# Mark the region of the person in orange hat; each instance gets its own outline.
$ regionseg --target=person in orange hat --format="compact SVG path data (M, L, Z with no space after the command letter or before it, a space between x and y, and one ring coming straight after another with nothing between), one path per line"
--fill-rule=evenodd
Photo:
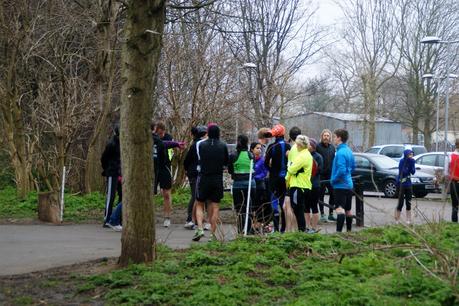
M286 192L285 175L286 177L287 169L288 153L291 147L290 144L286 143L284 139L285 131L285 127L280 124L276 124L271 130L271 134L275 139L274 143L270 144L266 150L265 165L269 171L269 185L271 193L271 200L274 216L273 220L274 222L274 230L284 232L286 224L285 219L285 215L283 211L283 205ZM279 228L279 222L281 217L282 223L281 228Z

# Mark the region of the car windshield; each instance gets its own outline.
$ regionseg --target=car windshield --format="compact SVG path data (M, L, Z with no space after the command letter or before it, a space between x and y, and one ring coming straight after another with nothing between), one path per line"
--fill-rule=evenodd
M382 169L385 169L398 168L398 163L394 160L386 156L382 155L380 156L376 156L372 157L372 162L376 164L376 166Z
M379 152L380 148L371 148L366 151L364 152L366 153L370 153L377 154Z
M414 154L414 155L418 155L424 153L428 152L427 151L425 147L421 146L416 146L412 148L412 150Z

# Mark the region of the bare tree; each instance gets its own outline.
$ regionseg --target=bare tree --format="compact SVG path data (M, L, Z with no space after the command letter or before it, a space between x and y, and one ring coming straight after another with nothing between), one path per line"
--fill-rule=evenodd
M364 146L372 146L375 142L375 121L377 113L377 104L379 92L384 83L388 81L397 72L400 57L395 51L399 25L396 21L397 16L404 16L404 8L400 9L394 5L396 1L388 0L348 0L339 3L343 11L345 18L344 40L345 44L344 48L351 50L351 60L359 77L361 83L364 111L368 115L364 132Z
M26 78L28 70L26 63L27 51L34 42L31 37L35 30L37 16L33 13L43 5L43 0L32 3L25 1L2 1L0 5L0 46L1 50L0 63L0 124L14 171L17 190L17 195L22 199L34 187L31 173L32 167L32 156L34 143L28 136L28 129L26 116L24 112L27 107L27 96L33 90Z
M434 96L437 82L424 82L421 76L425 73L435 72L437 77L445 76L445 59L447 55L445 46L427 46L419 43L424 36L433 35L444 37L450 37L458 27L459 14L457 1L443 0L424 0L420 1L404 0L401 5L406 6L406 14L399 21L403 40L398 47L402 57L398 78L404 86L403 96L400 100L404 107L398 117L413 128L413 142L418 143L418 131L422 131L424 135L424 143L430 150L431 142L431 134L433 130L433 118L435 118L435 101Z
M79 2L84 8L88 15L81 17L86 18L88 23L92 24L95 31L95 38L94 43L96 47L95 52L90 53L93 57L91 60L93 69L90 78L94 88L96 98L92 107L95 112L94 124L90 126L92 133L89 139L85 164L85 175L84 184L86 192L97 191L103 191L103 180L100 174L100 158L106 141L107 129L114 116L115 109L119 107L119 72L119 54L118 50L119 46L118 36L120 23L121 3L117 1L107 0L101 0L96 3L93 1Z
M252 119L258 127L272 125L272 117L279 116L283 109L281 105L289 102L288 97L285 93L295 74L302 67L314 57L322 47L321 42L325 34L313 21L315 10L311 4L296 0L271 0L256 2L245 0L235 0L228 3L226 13L233 17L227 19L225 24L221 25L222 32L239 64L250 62L257 64L254 72L249 72L248 80L248 89L253 89L249 101L250 108L246 109L251 111Z

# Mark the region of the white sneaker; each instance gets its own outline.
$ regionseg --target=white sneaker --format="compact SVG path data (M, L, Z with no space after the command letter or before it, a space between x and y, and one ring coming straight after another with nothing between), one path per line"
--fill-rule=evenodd
M186 222L184 226L187 230L188 229L192 230L194 228L195 224L191 221L187 222Z
M170 226L171 222L169 218L165 218L164 221L163 226L167 228Z
M107 223L107 226L113 230L118 232L122 231L122 226L120 225L112 225L109 223Z
M203 226L204 230L209 231L211 228L211 224L209 223L204 223L204 228Z

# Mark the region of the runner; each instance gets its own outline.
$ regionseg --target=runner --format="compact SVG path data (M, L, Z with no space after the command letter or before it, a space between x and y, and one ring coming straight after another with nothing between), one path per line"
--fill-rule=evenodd
M321 173L323 166L323 160L321 155L316 151L317 143L315 139L311 138L309 140L309 150L313 158L314 165L312 172L311 177L312 188L310 193L306 200L305 211L306 226L309 228L308 233L316 233L320 230L317 228L319 217L318 203L320 195L320 187ZM311 211L312 213L312 219L311 216Z
M220 136L220 128L213 124L208 127L208 139L200 141L196 145L199 163L198 170L199 174L197 182L196 200L196 214L197 228L193 240L198 242L204 236L203 223L205 202L209 200L208 209L208 213L211 225L212 238L215 238L217 227L217 222L219 218L219 204L223 196L223 170L228 164L228 150L226 144L219 140Z
M272 208L270 202L269 192L267 188L266 179L268 174L268 170L264 163L264 158L262 155L262 145L257 142L253 142L250 146L250 150L254 157L254 171L253 175L256 183L256 188L253 211L254 211L254 217L256 221L254 223L254 227L257 232L261 233L265 230L264 227L266 225L271 221L272 212Z
M455 151L451 154L451 158L449 166L449 174L451 182L450 185L450 190L452 202L452 222L458 222L458 213L459 199L458 195L459 191L459 139L456 139L455 144Z
M283 210L283 206L286 190L285 178L287 170L287 156L291 146L284 141L285 127L280 124L276 124L271 131L271 135L275 138L275 142L268 146L265 158L265 165L269 170L269 186L271 193L271 200L273 211L274 231L278 231L285 232L285 216ZM280 218L282 218L282 224L279 228Z
M233 201L233 205L237 218L237 225L238 233L240 234L244 233L245 224L247 212L247 205L249 205L249 212L247 229L247 233L252 233L253 203L253 199L255 196L256 182L252 176L252 181L249 180L251 170L253 173L253 155L248 150L248 137L244 135L239 135L237 140L236 153L232 153L229 157L228 171L233 181L232 189ZM249 184L250 186L250 198L252 199L249 203Z
M192 128L191 132L193 137L193 141L186 155L183 163L190 186L191 192L191 196L188 205L187 213L187 217L185 225L185 228L193 230L196 222L194 213L193 213L195 201L196 183L198 176L198 159L196 149L196 143L206 137L207 133L207 128L204 126L198 126Z
M155 175L154 190L154 194L157 194L158 186L160 187L163 198L164 220L163 227L169 227L171 223L170 218L172 207L171 191L172 185L172 179L171 164L168 153L168 149L176 147L183 149L185 144L184 142L167 141L163 141L155 131L159 130L155 127L158 125L152 122L151 126L153 141L153 149L154 169Z
M305 232L306 228L304 211L305 213L305 201L311 189L311 175L313 160L311 155L308 150L309 140L307 136L303 135L297 135L295 142L298 152L288 167L286 179L286 184L289 189L289 192L291 201L291 205L295 215L298 226L298 231Z
M111 217L114 202L117 191L118 193L118 203L122 202L122 192L121 183L118 179L121 174L120 142L119 137L119 125L115 124L113 131L113 135L110 140L107 144L101 157L101 163L103 170L102 175L106 177L107 183L106 197L104 218L103 227L111 227L109 222Z
M399 174L397 177L397 183L399 186L399 194L398 203L397 207L395 211L395 218L396 222L399 222L401 213L403 207L404 201L406 204L406 223L411 225L411 201L413 192L412 189L411 175L415 174L415 162L413 158L414 154L412 150L408 149L404 150L403 157L399 162Z
M333 162L335 155L335 148L331 142L332 131L325 129L321 133L320 138L320 142L317 146L316 151L322 156L323 160L323 168L321 176L322 184L321 182L321 187L319 207L321 215L320 220L321 222L325 222L330 221L335 223L336 219L333 215L334 205L334 195L332 187L330 180ZM328 218L325 216L324 205L320 203L324 202L324 198L326 191L328 191L329 197L329 213Z
M337 129L334 133L334 140L337 150L333 162L330 181L333 189L334 195L335 207L337 215L337 223L336 228L337 232L342 232L345 219L348 232L352 230L352 224L353 218L351 210L352 208L352 191L353 187L352 172L355 168L355 162L352 152L346 143L349 137L348 131L344 129Z

